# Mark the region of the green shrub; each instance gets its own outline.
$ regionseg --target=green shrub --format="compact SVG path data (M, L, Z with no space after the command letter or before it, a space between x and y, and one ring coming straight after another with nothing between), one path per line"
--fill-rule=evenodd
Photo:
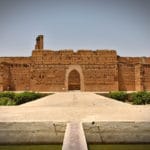
M11 99L8 97L0 97L0 105L15 105L15 102Z
M0 94L0 98L3 97L8 97L6 98L14 99L15 95L15 93L11 92L1 92Z
M15 95L15 100L16 104L21 104L32 100L33 98L32 99L32 94L28 92L23 92L25 93L19 93Z
M8 107L10 105L16 105L15 101L13 100L9 100L7 103Z
M133 102L132 98L132 94L134 93L128 93L127 96L128 94L127 101L131 103Z
M145 101L146 104L150 104L150 92L147 92L146 96Z
M0 95L0 105L17 105L25 103L39 98L49 95L50 94L43 93L27 92L20 93L6 92L1 92Z
M114 92L109 92L109 95L107 95L111 98L121 101L126 101L128 97L127 93L122 91L118 91Z
M134 104L140 105L141 104L150 104L150 92L141 91L139 92L133 93L131 96L133 103Z
M45 95L40 93L28 92L22 92L24 93L19 93L15 95L15 101L17 105L25 103L36 99L40 98L44 96L47 96Z

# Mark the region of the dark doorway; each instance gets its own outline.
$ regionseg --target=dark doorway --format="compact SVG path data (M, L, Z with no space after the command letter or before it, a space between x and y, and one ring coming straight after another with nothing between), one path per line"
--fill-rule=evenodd
M80 73L79 75L78 71L74 70L72 70L69 75L68 80L68 90L80 90Z

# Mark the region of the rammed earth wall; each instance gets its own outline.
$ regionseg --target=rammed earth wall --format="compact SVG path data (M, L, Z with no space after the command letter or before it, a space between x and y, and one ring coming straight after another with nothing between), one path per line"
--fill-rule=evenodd
M150 90L150 57L123 57L117 56L116 50L94 50L96 51L88 50L78 50L76 53L72 50L61 50L57 51L51 50L43 50L43 36L39 35L36 40L35 50L33 50L31 57L0 57L0 91L8 90L12 90L14 91L18 90L47 91L66 91L70 90L69 88L70 86L72 91L74 87L75 90L88 91L112 91L121 90L125 91L146 90ZM77 73L71 76L75 78L78 77L78 79L70 79L70 75L72 71Z

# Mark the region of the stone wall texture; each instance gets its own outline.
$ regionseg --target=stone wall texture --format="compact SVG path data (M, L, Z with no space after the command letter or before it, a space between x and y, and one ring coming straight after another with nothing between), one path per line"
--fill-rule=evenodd
M47 50L43 49L43 36L40 35L36 40L35 50L32 51L32 57L0 57L0 91L8 90L15 91L66 91L70 90L93 91L119 91L117 90L126 91L131 91L150 90L150 57L122 57L118 56L115 50L82 50L74 51L69 49L56 51L52 50Z

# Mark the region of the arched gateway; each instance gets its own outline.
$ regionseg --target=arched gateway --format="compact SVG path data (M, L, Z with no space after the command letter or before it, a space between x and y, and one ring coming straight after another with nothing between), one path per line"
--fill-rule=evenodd
M79 90L84 91L84 79L81 66L77 65L70 65L66 71L66 78L65 82L66 90Z
M77 70L73 70L69 73L68 82L68 90L80 90L80 75Z

